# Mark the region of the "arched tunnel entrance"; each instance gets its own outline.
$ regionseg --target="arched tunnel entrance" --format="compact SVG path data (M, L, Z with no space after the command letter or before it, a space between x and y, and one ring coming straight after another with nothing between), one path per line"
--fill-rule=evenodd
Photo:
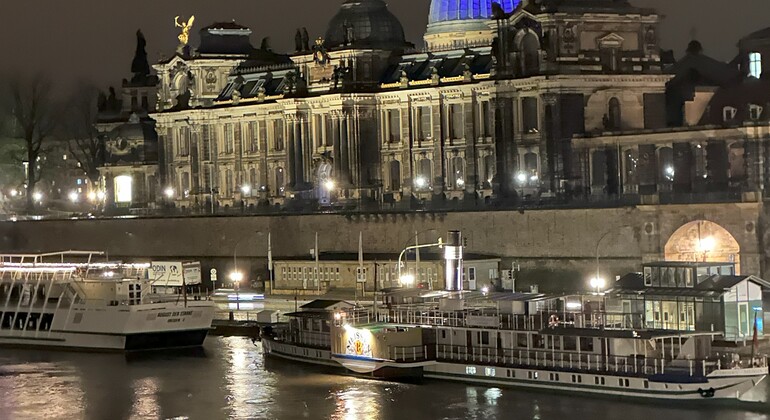
M665 260L671 261L735 262L736 267L736 273L740 273L740 247L736 239L724 228L718 224L707 220L698 220L683 225L672 234L665 246Z

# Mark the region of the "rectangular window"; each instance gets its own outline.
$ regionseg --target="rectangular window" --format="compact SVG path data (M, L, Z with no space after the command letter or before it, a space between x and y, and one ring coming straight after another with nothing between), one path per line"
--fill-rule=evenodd
M388 141L392 143L397 143L401 141L401 129L400 110L387 110L389 134Z
M224 125L224 141L223 148L225 154L232 154L234 151L234 127L232 123L228 123Z
M202 160L207 161L211 160L211 146L210 142L211 140L210 125L203 125L201 128L201 156Z
M489 332L487 331L483 331L481 334L481 344L484 345L489 345Z
M471 281L476 281L476 268L474 267L469 267L468 270L468 280Z
M523 132L526 133L535 133L539 132L538 113L538 100L534 97L526 97L522 99Z
M479 137L491 137L493 134L492 125L491 110L490 101L485 101L480 103L479 112Z
M252 154L259 150L259 123L256 121L249 122L249 127L248 131L249 135L249 150Z
M464 128L464 115L463 108L462 104L454 104L450 106L450 119L449 119L451 126L450 132L453 139L461 139L465 137Z
M275 151L284 151L284 124L282 119L273 120L273 147Z
M419 139L424 140L430 140L432 137L432 123L431 106L421 106L416 109L416 116L415 120L419 125Z
M314 115L314 131L315 143L317 147L321 147L325 145L324 137L324 124L325 124L323 115Z
M753 52L749 54L749 75L756 78L760 78L762 73L762 58L761 53L757 52Z

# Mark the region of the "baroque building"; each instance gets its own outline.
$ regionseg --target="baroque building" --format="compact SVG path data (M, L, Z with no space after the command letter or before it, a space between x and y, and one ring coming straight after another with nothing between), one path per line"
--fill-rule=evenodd
M259 49L251 47L248 28L230 22L202 28L199 48L181 45L174 57L154 65L160 81L155 119L161 146L161 184L177 192L174 198L179 206L207 209L209 205L236 206L287 204L292 199L322 204L369 203L408 207L410 203L455 200L470 204L507 197L573 195L583 190L584 163L572 145L573 136L608 129L653 129L665 127L665 85L672 76L662 73L657 33L659 17L653 10L636 8L624 0L545 0L538 2L477 2L434 0L423 51L406 42L401 25L382 0L346 0L324 35L312 41L304 29L297 32L296 51L290 55L274 54L265 41Z

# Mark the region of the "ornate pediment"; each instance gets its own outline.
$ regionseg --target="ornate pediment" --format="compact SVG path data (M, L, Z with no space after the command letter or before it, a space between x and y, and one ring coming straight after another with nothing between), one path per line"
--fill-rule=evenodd
M624 42L624 38L619 35L615 33L610 33L597 39L597 45L600 49L603 48L620 48Z

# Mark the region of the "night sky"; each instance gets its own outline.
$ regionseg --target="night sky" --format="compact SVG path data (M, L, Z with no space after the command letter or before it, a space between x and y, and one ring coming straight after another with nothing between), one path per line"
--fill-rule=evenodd
M294 33L297 27L307 26L311 39L324 34L328 20L336 13L341 0L301 0L269 2L265 0L71 0L63 2L47 0L3 0L0 9L0 72L21 70L27 72L45 71L56 75L56 81L63 85L71 85L78 81L92 82L102 86L113 84L119 85L121 79L129 76L130 64L135 46L135 30L142 29L148 41L148 52L151 63L156 61L164 54L169 57L175 51L177 30L173 24L174 16L195 14L196 21L191 44L197 45L197 29L216 21L234 20L253 29L252 44L258 47L263 36L270 36L273 50L287 52L293 49ZM767 18L767 0L633 0L635 5L656 8L665 17L661 33L663 47L675 50L679 57L693 34L703 43L706 53L721 60L730 60L734 55L738 38L770 24ZM427 20L429 0L389 0L390 10L403 22L407 38L419 46Z

